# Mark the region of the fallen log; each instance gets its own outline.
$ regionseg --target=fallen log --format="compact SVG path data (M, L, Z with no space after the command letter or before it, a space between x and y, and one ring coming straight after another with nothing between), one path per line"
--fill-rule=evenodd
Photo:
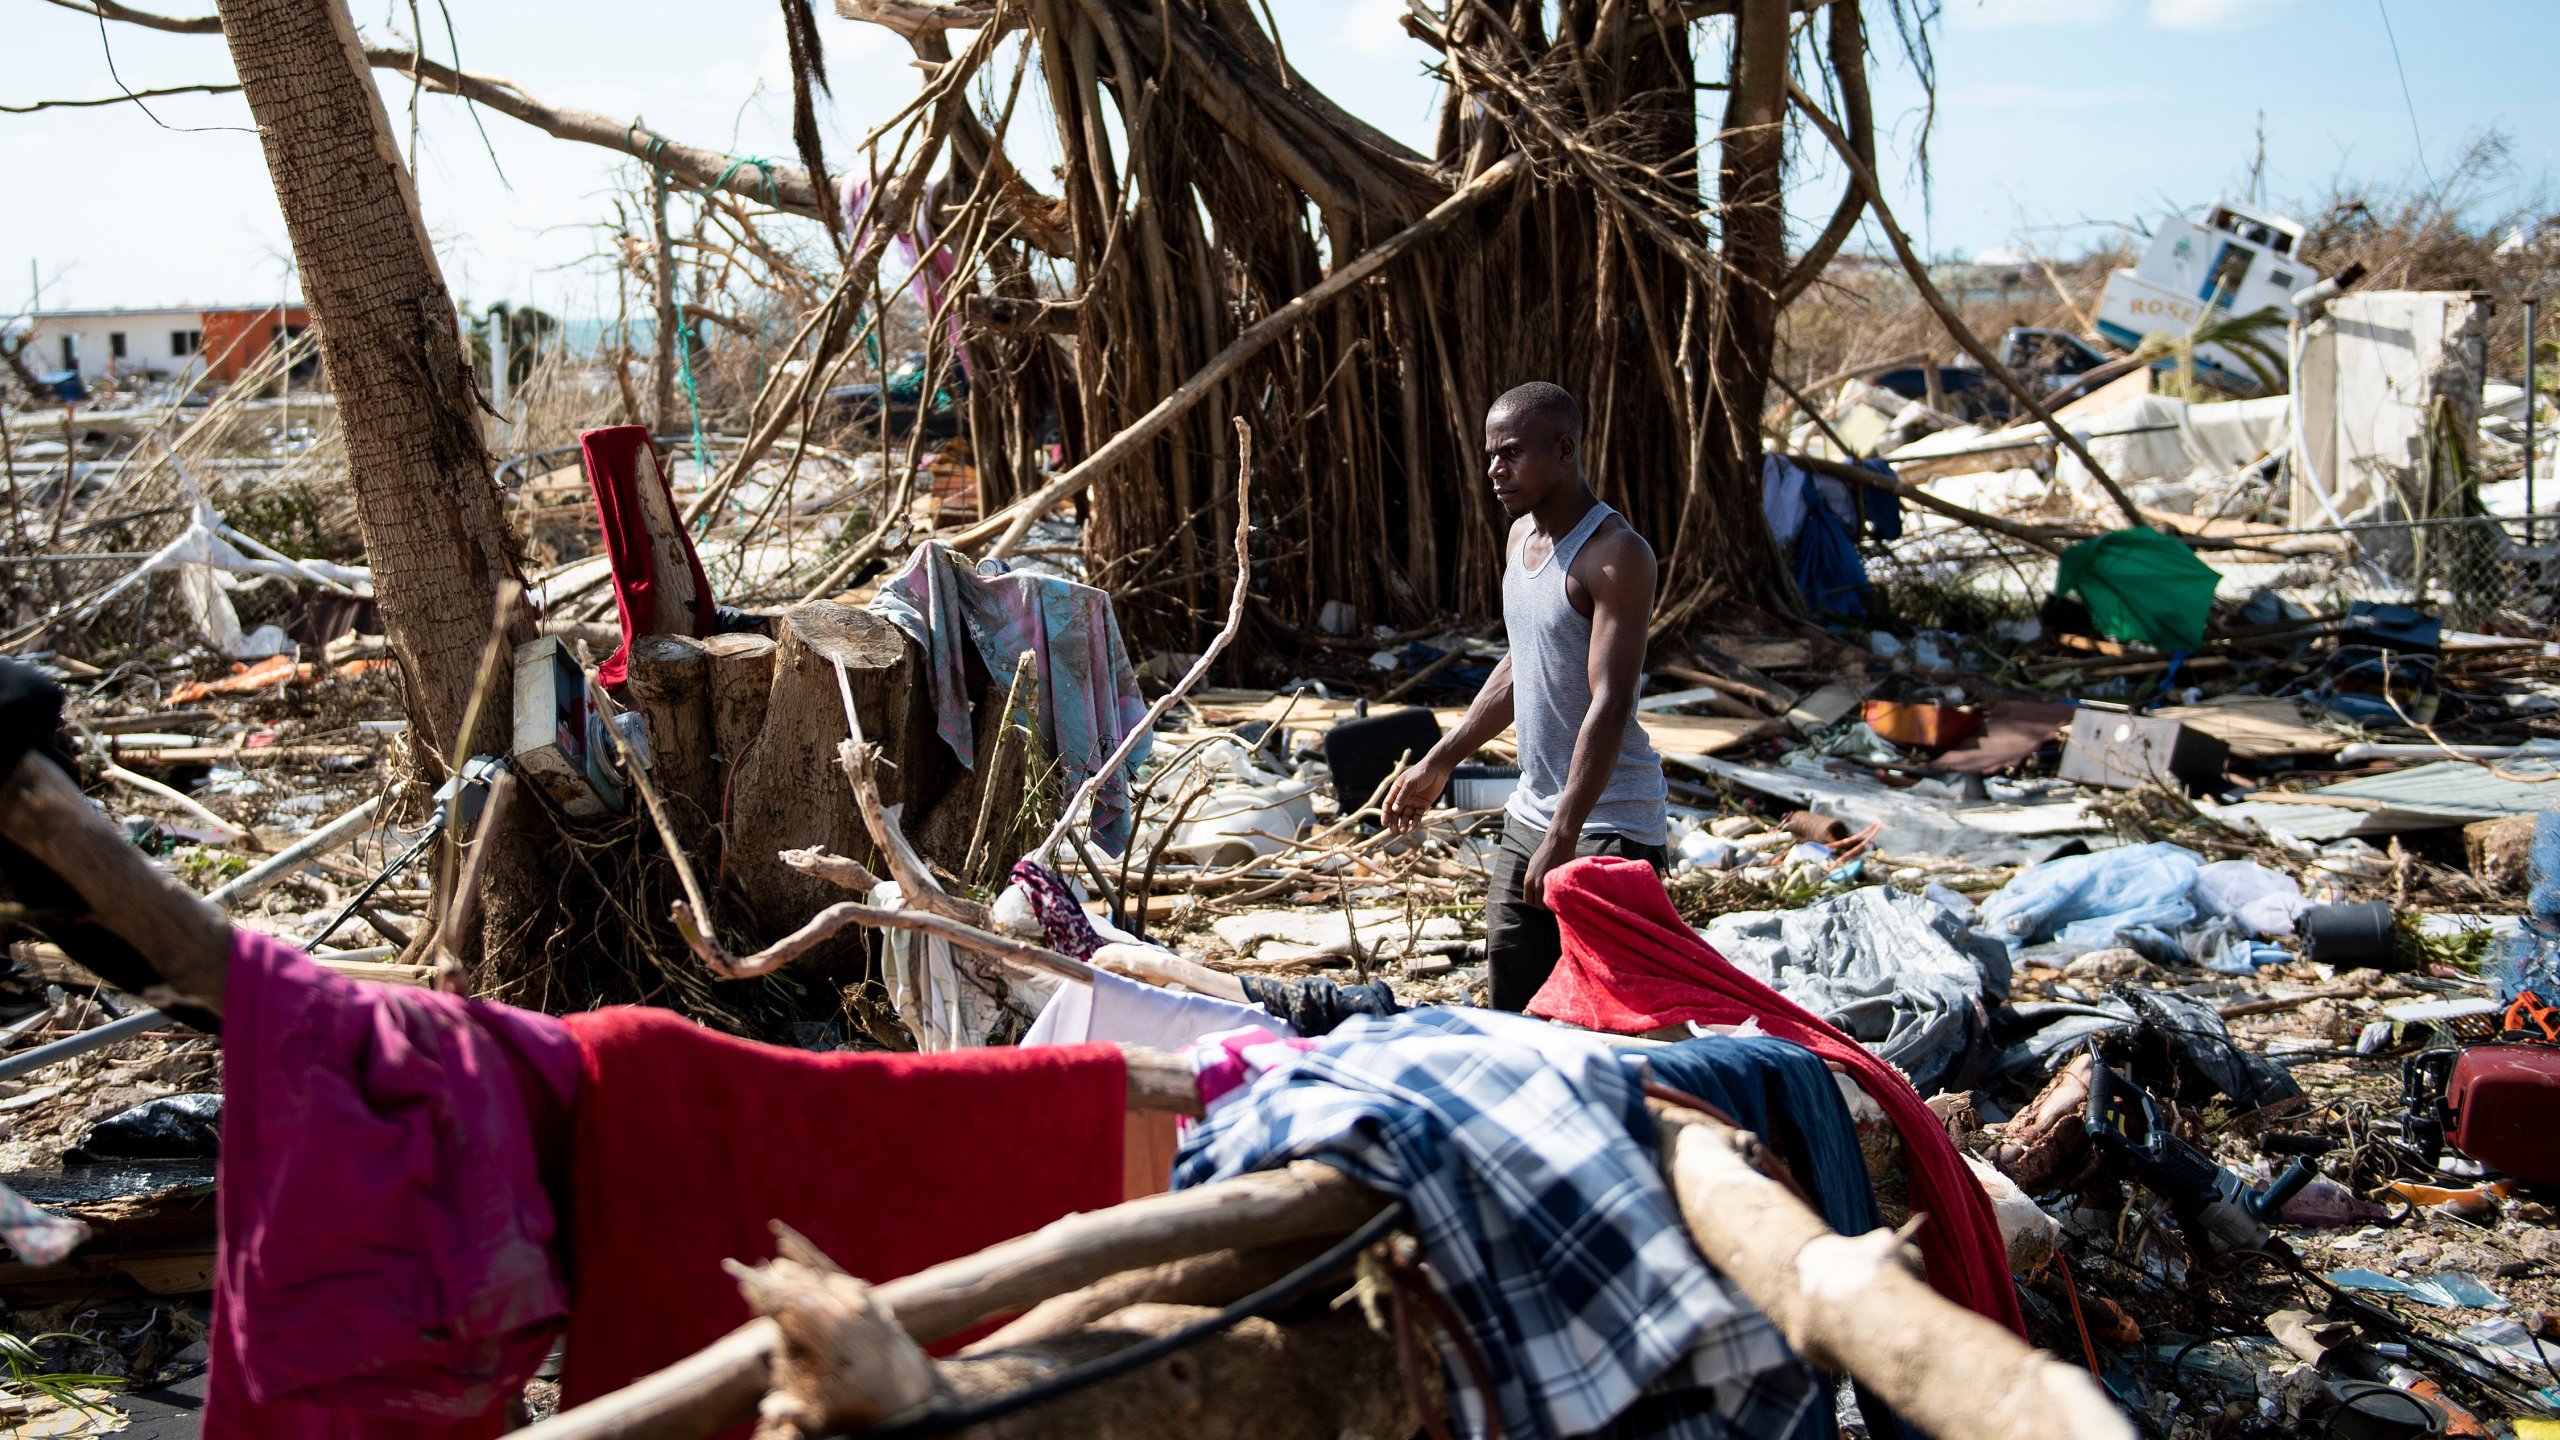
M1984 1440L2132 1440L2132 1428L2087 1375L2022 1341L2004 1327L1942 1299L1901 1261L1901 1237L1882 1229L1857 1238L1837 1235L1796 1194L1754 1166L1757 1139L1683 1107L1653 1102L1665 1168L1686 1225L1705 1257L1775 1323L1798 1353L1817 1367L1850 1375L1931 1436Z
M1317 1237L1337 1239L1376 1214L1386 1199L1329 1167L1303 1162L1288 1168L1064 1218L1032 1234L873 1288L911 1340L926 1345L990 1317L1024 1309L1113 1275L1236 1246ZM780 1332L770 1318L750 1322L692 1357L518 1433L529 1440L695 1440L750 1417L766 1392Z

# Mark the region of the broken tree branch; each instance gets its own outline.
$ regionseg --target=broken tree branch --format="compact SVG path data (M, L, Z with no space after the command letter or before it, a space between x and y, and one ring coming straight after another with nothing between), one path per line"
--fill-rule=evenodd
M1250 327L1144 415L1039 490L951 538L956 548L970 549L998 536L989 553L1000 558L1013 555L1042 516L1133 456L1255 356L1402 255L1440 233L1517 178L1526 166L1516 155L1508 156L1454 193L1413 224L1375 246Z
M929 1344L994 1315L1016 1312L1118 1273L1227 1249L1345 1235L1376 1214L1387 1199L1328 1166L1303 1161L1289 1167L1064 1218L1031 1234L873 1288L912 1339ZM752 1417L768 1385L779 1332L770 1319L750 1322L692 1357L518 1433L529 1440L695 1440Z
M1791 453L1783 457L1809 471L1892 494L1964 524L2012 538L2048 554L2058 555L2067 542L2087 538L2086 534L2043 527L2032 527L1957 505L1898 478L1820 457Z
M2061 424L2037 396L1972 332L1931 279L1927 267L1891 213L1871 167L1861 158L1852 142L1792 78L1788 83L1791 99L1839 155L1922 298L1960 346L1998 382L2081 463L2121 510L2132 528L2149 528L2145 517L2074 433Z
M1836 1234L1792 1191L1756 1168L1757 1139L1693 1110L1652 1101L1661 1141L1662 1164L1692 1237L1707 1261L1775 1322L1796 1352L1816 1367L1849 1374L1930 1435L1978 1440L2133 1440L2129 1424L2090 1379L1990 1320L1947 1302L1900 1262L1901 1237L1886 1229L1853 1238Z
M225 990L232 929L222 913L155 866L88 802L74 784L49 762L30 753L0 785L0 833L58 875L89 905L94 921L126 942L187 1002L219 1014Z
M21 104L0 104L0 113L33 113L50 109L104 107L178 95L236 93L241 87L236 82L183 85L135 91L113 96L88 99L44 100Z

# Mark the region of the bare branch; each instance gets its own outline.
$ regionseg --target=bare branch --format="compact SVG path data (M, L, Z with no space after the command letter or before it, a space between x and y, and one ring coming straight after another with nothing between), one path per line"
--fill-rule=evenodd
M221 34L219 16L173 17L136 9L111 0L48 0L52 4L83 13L172 33L189 34Z
M0 104L0 113L30 113L50 109L103 107L183 94L217 94L238 92L242 87L236 83L198 84L151 89L95 99L45 100L19 105Z

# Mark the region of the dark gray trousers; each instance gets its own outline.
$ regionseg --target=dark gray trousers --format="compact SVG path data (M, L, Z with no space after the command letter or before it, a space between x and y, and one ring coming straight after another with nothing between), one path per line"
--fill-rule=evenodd
M1546 835L1506 813L1503 832L1491 864L1486 926L1486 938L1492 1009L1522 1012L1550 975L1560 957L1562 941L1554 913L1527 904L1522 885L1529 863ZM1642 860L1659 872L1665 867L1666 851L1660 846L1638 843L1620 835L1601 833L1581 836L1576 856L1602 855Z

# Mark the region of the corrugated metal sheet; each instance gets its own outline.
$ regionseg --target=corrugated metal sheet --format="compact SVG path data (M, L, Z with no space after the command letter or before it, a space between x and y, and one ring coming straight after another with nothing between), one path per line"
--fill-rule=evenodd
M2310 792L2316 796L2376 803L2365 828L2424 828L2416 824L2389 825L2385 817L2449 824L2527 814L2560 805L2560 764L2548 759L2521 757L2497 762L2442 761L2382 775L2342 782Z

